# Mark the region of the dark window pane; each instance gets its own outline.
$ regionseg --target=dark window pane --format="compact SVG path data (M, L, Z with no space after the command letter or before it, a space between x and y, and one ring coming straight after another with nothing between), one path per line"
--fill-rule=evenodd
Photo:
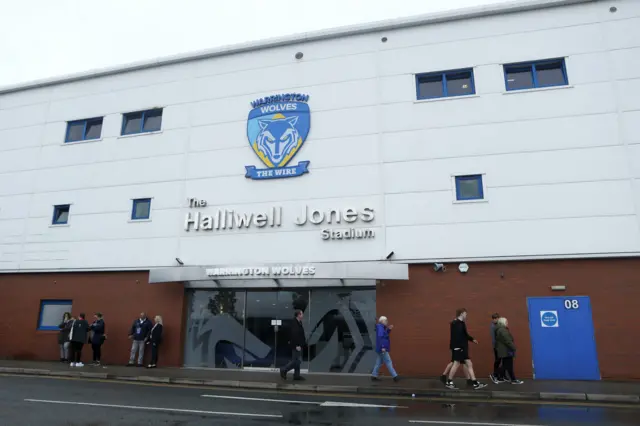
M538 87L564 85L568 83L565 80L564 74L562 68L562 62L554 62L541 65L536 65L536 73L537 83Z
M139 133L141 130L142 113L136 113L130 114L125 115L125 123L123 131L123 134L128 134Z
M145 115L143 131L147 132L150 131L158 131L161 129L162 117L162 110L154 110L146 113Z
M519 67L507 68L506 74L507 80L506 84L508 90L515 90L533 88L532 66L527 66L525 67Z
M483 199L481 177L477 176L478 177L463 177L457 178L457 184L456 182L457 192L457 197L459 200L478 199Z
M102 123L102 119L98 119L100 120L91 120L87 122L86 132L85 137L85 139L96 139L100 138L101 134Z
M66 141L69 142L78 141L83 140L84 122L77 122L75 123L69 123Z
M133 219L148 219L150 215L150 200L135 200L134 203L134 210Z
M424 77L419 79L419 95L420 99L428 98L432 98L443 97L444 95L443 91L442 76L438 75L433 77Z
M471 81L471 72L460 73L447 75L447 96L457 96L473 94L474 92Z
M56 224L65 224L68 222L69 210L69 206L56 206L54 209L54 218L53 223Z

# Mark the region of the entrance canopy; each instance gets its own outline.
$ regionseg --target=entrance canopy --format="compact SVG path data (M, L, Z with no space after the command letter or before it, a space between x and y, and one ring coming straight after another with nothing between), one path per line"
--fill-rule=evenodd
M233 288L323 287L352 287L375 286L377 280L408 280L408 264L381 262L337 262L330 263L278 264L226 266L181 266L165 268L152 269L149 274L149 283L178 282L184 282L186 287L195 288L208 288L212 287Z

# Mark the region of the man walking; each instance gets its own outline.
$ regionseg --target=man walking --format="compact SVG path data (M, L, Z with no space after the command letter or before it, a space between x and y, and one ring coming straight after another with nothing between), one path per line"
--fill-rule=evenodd
M492 320L490 330L492 341L492 346L494 354L494 358L493 373L489 376L491 380L494 384L500 384L503 380L500 373L501 360L498 356L496 345L496 327L500 316L497 312L492 315Z
M376 327L376 347L377 357L371 376L372 380L376 381L379 380L378 376L380 368L383 362L386 366L394 381L398 381L398 375L394 369L390 355L390 339L389 334L393 328L393 325L388 325L388 320L386 316L381 316Z
M130 358L128 366L135 366L136 352L138 355L137 367L143 367L144 363L144 354L145 342L149 334L152 327L152 324L143 311L138 319L134 320L130 330L129 337L132 341L132 345L130 353Z
M476 379L471 361L469 357L469 349L468 344L470 341L476 344L479 342L468 334L466 325L467 312L465 308L456 310L456 317L451 324L450 329L450 348L452 352L452 358L453 364L449 372L449 377L445 386L450 389L457 389L453 381L458 368L461 363L465 364L468 369L470 378L473 382L473 388L476 390L486 387L487 385L481 383Z
M299 309L295 311L295 319L293 322L291 330L290 343L292 350L292 358L290 362L280 370L280 375L283 380L286 380L288 372L293 369L294 373L293 380L305 380L300 374L300 370L302 355L302 351L306 343L305 334L302 322L304 316L303 311Z

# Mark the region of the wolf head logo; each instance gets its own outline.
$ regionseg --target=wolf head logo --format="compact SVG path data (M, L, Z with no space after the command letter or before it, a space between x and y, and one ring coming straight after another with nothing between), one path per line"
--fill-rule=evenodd
M262 119L258 120L260 131L256 139L257 149L276 167L286 164L296 151L298 147L302 142L298 131L295 126L298 120L298 116L291 116L287 117L268 119Z

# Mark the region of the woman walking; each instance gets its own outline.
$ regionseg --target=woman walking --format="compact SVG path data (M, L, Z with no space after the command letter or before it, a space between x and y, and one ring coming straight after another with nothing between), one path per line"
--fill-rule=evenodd
M149 333L147 344L151 345L151 349L152 357L151 362L147 368L155 368L157 367L159 347L162 341L163 325L162 316L156 315L154 319L154 325Z
M69 362L70 354L70 345L69 336L71 321L71 315L68 311L63 314L62 322L59 325L59 329L58 342L60 350L60 362Z
M90 340L92 348L93 354L93 366L101 366L101 347L104 342L106 337L105 332L106 332L105 323L103 319L103 315L98 311L94 316L94 322L90 325L90 329L92 333L91 340Z
M522 384L523 382L517 379L514 372L513 362L516 350L513 337L508 328L508 322L506 318L503 317L498 319L495 330L496 340L496 344L495 348L498 356L501 362L501 376L506 381L508 375L511 384Z

